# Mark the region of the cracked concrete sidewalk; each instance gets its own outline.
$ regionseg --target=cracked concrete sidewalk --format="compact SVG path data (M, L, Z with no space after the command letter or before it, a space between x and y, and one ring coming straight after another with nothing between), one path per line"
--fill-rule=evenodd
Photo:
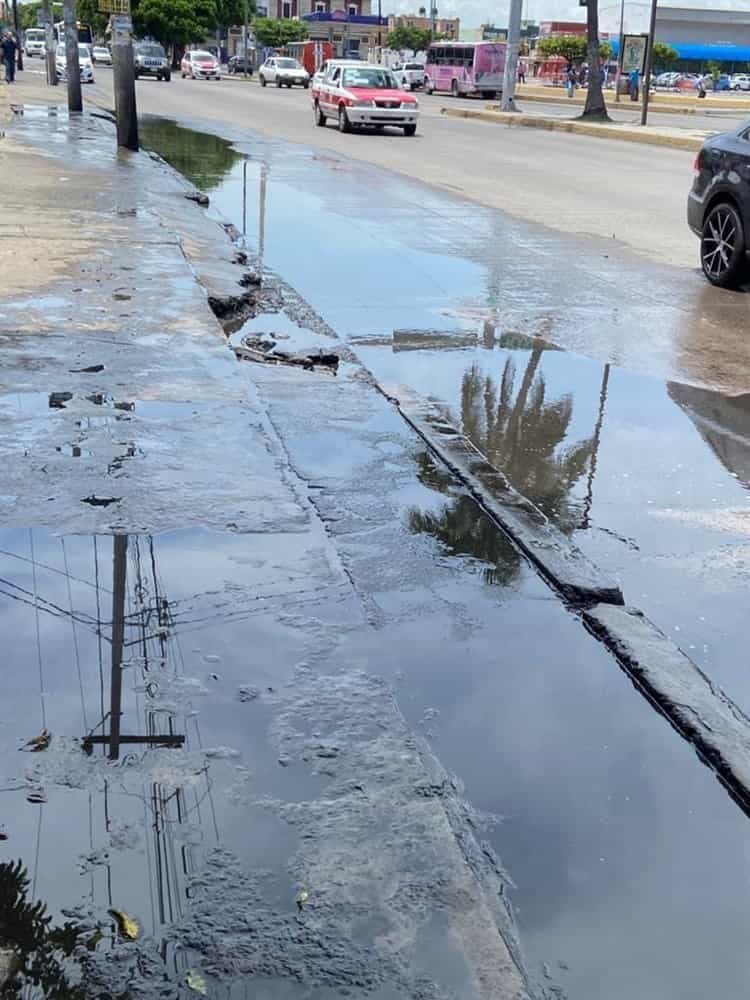
M300 483L291 471L246 367L238 365L208 301L247 297L246 268L226 232L189 198L179 177L147 155L116 152L111 124L88 115L69 121L61 110L27 106L0 138L0 170L15 181L6 194L4 224L0 224L0 258L6 280L0 299L0 516L6 526L39 526L61 533L162 531L192 525L274 537L274 571L279 580L293 565L311 567L305 586L310 595L330 585L351 586ZM454 790L427 799L418 789L441 769L425 744L410 735L391 695L375 681L360 684L338 708L350 719L354 711L391 713L395 738L392 771L373 775L374 807L385 818L387 803L401 803L388 819L396 831L410 818L426 838L427 879L440 879L444 900L459 899L460 908L448 907L437 948L462 954L462 998L520 1000L528 995L525 978L496 913L504 882L495 870L477 875L473 835L460 818L460 796ZM399 997L425 996L419 942L433 931L434 913L420 905L405 915L400 900L415 878L399 836L382 844L373 835L371 813L346 811L344 799L338 807L349 826L336 863L349 865L372 909L408 931L407 939L391 941L408 976L395 978ZM318 719L336 685L346 681L323 675L312 688L304 707ZM305 841L292 863L305 869L326 867ZM311 790L310 810L329 810L326 798ZM370 723L350 739L365 752ZM361 866L361 847L368 837L369 868ZM391 872L386 894L379 883L383 871ZM341 948L348 948L345 924L340 929Z

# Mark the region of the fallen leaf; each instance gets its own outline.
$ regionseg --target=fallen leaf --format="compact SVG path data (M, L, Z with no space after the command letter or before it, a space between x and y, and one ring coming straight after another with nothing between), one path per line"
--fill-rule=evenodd
M309 894L307 890L303 889L296 895L296 903L299 910L302 910L303 906L309 899Z
M0 841L5 841L8 839L8 835L6 832L4 827L0 827Z
M32 752L37 752L46 750L50 743L51 737L51 733L45 728L39 735L31 739L25 743L22 749Z
M113 908L108 911L116 922L118 931L121 936L129 940L136 940L139 935L139 926L138 922L123 911Z
M47 797L43 790L31 791L27 796L27 801L33 804L43 804L47 802Z
M193 969L189 969L186 973L185 979L189 988L205 996L208 992L208 987L205 979L200 971Z

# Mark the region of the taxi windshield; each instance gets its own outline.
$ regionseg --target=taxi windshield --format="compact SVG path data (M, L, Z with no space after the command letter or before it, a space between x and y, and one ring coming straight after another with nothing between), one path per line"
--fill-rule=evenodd
M397 81L390 72L379 68L363 68L346 68L343 73L342 85L345 87L383 89L398 89Z

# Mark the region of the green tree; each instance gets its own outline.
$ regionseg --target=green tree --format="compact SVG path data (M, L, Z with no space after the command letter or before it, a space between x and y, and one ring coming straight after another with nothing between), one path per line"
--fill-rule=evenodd
M19 25L22 30L39 26L38 15L42 6L41 0L33 0L29 3L18 3ZM52 10L53 21L58 21L63 19L63 12L62 3L52 3Z
M182 46L201 41L217 27L217 6L215 0L140 0L134 9L133 16L136 33L141 36L147 35L156 38L165 48L172 45Z
M96 38L104 38L109 19L109 16L100 12L98 0L76 0L76 11L78 21L90 25Z
M308 31L307 26L304 22L284 19L258 18L254 22L254 30L257 41L260 46L268 48L280 48L292 41L301 41L307 38Z
M711 77L715 84L719 79L721 75L722 71L720 63L714 61L710 61L707 66L708 73Z
M418 51L424 51L428 49L432 39L431 30L403 25L396 28L387 36L387 43L389 48L398 51L406 50L411 51L415 56Z
M667 71L675 64L679 57L678 51L670 45L663 42L655 42L653 48L653 64L654 70Z
M217 16L217 26L224 28L242 25L244 23L245 11L245 5L244 0L216 0ZM252 19L256 12L257 7L256 0L247 0L247 9L248 17Z
M587 51L588 47L586 37L582 35L564 35L560 36L549 36L540 39L536 50L546 57L560 56L570 63L581 63L587 60ZM602 59L609 59L612 54L612 47L607 41L599 44L599 54Z

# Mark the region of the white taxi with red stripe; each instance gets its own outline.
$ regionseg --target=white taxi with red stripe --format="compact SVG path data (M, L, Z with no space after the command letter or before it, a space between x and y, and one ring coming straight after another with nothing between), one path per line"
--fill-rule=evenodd
M320 83L313 88L313 107L316 124L324 127L329 118L336 121L341 132L350 132L353 126L371 127L381 132L386 125L403 129L405 135L413 136L416 131L419 114L419 105L416 97L400 88L394 74L388 68L364 63L350 63L337 64L333 62Z

